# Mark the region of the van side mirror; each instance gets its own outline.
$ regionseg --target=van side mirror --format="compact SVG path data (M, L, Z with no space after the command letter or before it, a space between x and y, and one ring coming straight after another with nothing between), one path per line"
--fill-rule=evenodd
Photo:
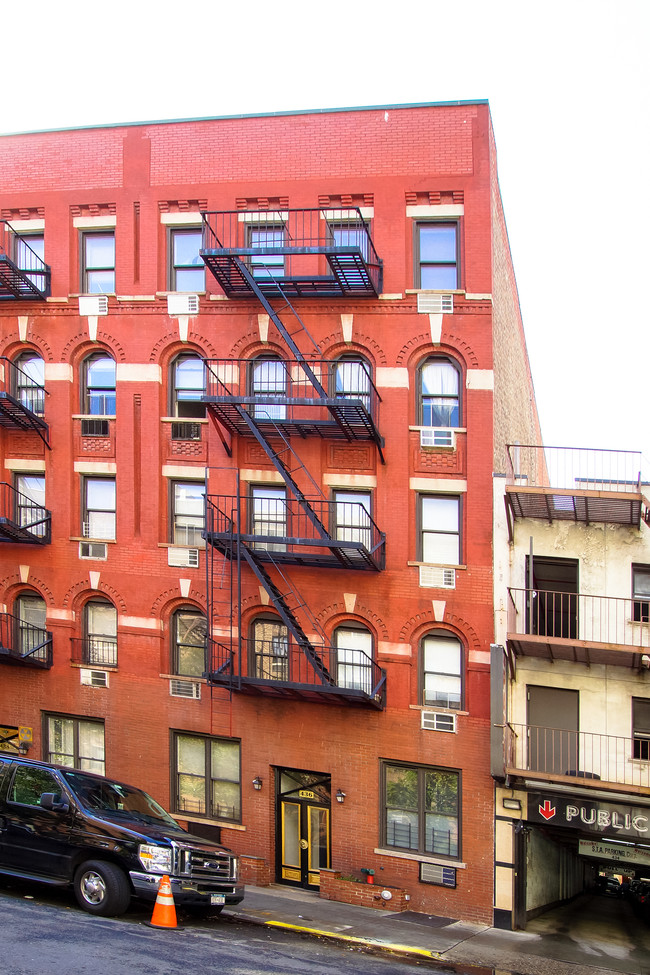
M40 798L40 806L45 809L53 811L67 812L70 808L68 803L62 800L60 793L43 793Z

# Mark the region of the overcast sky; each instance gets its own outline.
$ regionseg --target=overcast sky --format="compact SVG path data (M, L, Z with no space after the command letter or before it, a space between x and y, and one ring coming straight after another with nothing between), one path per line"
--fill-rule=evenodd
M28 5L4 4L2 15L4 97L0 109L0 133L112 123L337 107L489 99L496 138L501 186L544 439L550 445L639 450L650 459L648 391L650 350L646 285L650 257L649 86L650 0L419 0L402 0L396 4L342 0L316 3L294 0L232 2L193 0L180 7L114 0L108 6L81 0L33 0Z

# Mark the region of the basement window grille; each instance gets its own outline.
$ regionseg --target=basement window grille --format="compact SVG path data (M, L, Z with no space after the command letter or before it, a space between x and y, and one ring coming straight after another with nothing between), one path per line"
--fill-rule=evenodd
M93 437L109 437L109 421L106 419L100 419L81 419L81 432L82 436Z
M182 440L201 441L201 425L197 423L187 422L172 422L171 440Z

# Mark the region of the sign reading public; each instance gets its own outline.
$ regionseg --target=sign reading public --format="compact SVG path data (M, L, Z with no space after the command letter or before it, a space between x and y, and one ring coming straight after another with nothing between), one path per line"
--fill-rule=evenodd
M585 832L593 832L603 836L634 839L645 838L650 840L650 807L636 807L599 800L593 801L588 799L530 792L528 796L528 821L571 828Z

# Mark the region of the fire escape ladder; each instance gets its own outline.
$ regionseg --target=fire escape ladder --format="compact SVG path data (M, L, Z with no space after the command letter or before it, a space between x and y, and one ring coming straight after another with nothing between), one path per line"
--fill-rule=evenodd
M235 408L273 464L282 477L288 489L322 539L332 543L329 547L339 560L342 567L351 567L353 563L345 549L339 548L334 544L335 540L325 525L318 516L293 477L294 470L290 470L282 455L290 454L297 462L297 469L303 471L312 483L316 491L324 501L323 496L307 469L275 422L273 423L277 436L284 446L279 452L259 428L255 420L249 412L237 404Z
M256 556L255 552L246 544L240 543L241 552L250 567L268 594L279 615L323 684L334 684L335 680L329 672L325 663L314 645L304 631L293 610L289 605L286 597L276 585L262 563ZM306 610L306 603L301 602L299 608ZM290 593L296 597L298 592L291 588ZM280 568L276 565L277 570L281 572ZM287 578L283 575L284 580L288 582Z

